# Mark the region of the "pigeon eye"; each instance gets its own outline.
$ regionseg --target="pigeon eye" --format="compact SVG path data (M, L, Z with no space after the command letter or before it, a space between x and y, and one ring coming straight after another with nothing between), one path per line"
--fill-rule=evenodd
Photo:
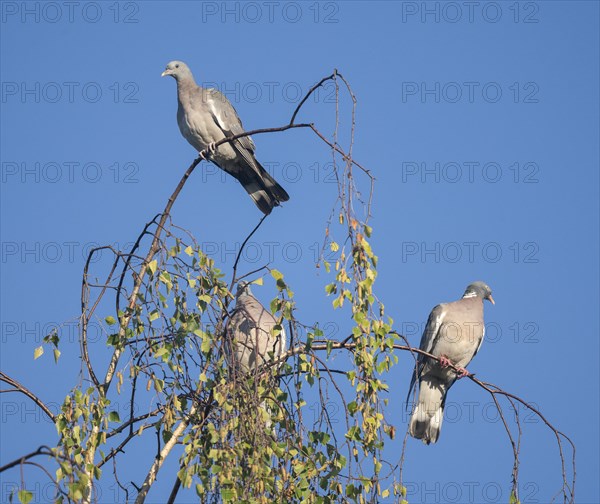
M179 68L179 64L176 64L175 67L178 68Z

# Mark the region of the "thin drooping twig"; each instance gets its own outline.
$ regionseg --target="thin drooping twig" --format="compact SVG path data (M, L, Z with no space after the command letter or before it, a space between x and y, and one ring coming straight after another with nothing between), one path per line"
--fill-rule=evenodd
M116 457L113 460L113 474L118 486L125 492L125 502L129 502L129 492L128 488L123 485L122 484L119 479L118 476Z
M237 279L236 277L237 273L237 267L242 253L246 245L249 240L259 228L269 214L265 214L260 220L243 242L237 255L233 266L232 277L230 284L230 291Z
M123 452L124 447L135 437L138 435L139 430L137 431L129 432L125 439L116 447L111 449L109 453L99 462L98 461L97 467L100 468L106 463L115 457L119 453ZM152 425L156 425L156 421L154 424L144 424L142 427L146 428Z
M81 313L80 317L81 323L80 343L82 355L82 359L86 366L90 378L98 390L100 383L94 371L88 352L88 324L93 312L107 289L113 274L118 264L119 257L119 253L110 246L102 246L91 249L89 253L84 267L84 271L82 276L81 299ZM88 272L91 261L95 253L107 249L115 253L115 260L101 292L93 306L88 311L87 307L89 300L89 295Z
M120 302L122 287L125 280L126 274L129 269L131 259L140 245L143 238L148 234L148 230L152 224L156 224L156 220L158 219L161 214L157 214L151 221L147 223L142 231L139 235L134 243L128 256L125 263L120 276L117 288L117 294L115 298L115 312L119 314L120 308Z
M65 458L60 456L53 452L51 448L45 445L42 445L36 450L10 462L0 467L0 473L4 472L4 471L21 464L30 459L37 456L42 455L46 455L55 458L59 458L65 460Z
M304 104L314 91L323 85L327 81L333 79L337 73L337 69L334 69L334 73L328 76L323 78L317 83L311 87L304 97L299 103L294 111L290 120L290 125L294 124L294 121L297 115Z
M512 486L512 492L517 502L519 501L519 495L518 482L520 459L519 461L520 448L521 444L522 432L520 418L518 409L515 403L511 398L507 398L510 404L515 415L515 423L517 427L518 431L518 435L515 450L513 450L513 456L514 458L513 463Z
M27 388L16 380L10 377L4 373L0 371L0 381L7 383L15 388L18 392L22 393L28 397L51 419L54 424L56 419L54 414L50 410L43 402L41 399L40 399Z

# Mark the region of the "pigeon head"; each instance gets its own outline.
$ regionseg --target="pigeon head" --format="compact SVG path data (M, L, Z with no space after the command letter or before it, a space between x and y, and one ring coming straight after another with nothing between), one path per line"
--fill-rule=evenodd
M160 75L163 77L169 75L173 77L177 80L186 77L192 77L191 71L187 65L181 61L175 60L168 63L164 72Z
M239 281L237 287L237 294L236 292L237 297L241 296L242 295L251 295L250 282L243 281Z
M477 281L472 283L466 288L463 298L468 297L472 297L476 296L481 298L484 300L489 300L493 304L495 304L492 294L491 288L485 283L481 281Z

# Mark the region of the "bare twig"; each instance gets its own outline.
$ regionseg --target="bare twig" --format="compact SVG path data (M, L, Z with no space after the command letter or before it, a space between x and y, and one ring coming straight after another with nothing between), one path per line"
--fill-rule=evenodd
M237 273L237 269L238 263L245 246L249 240L259 228L269 214L265 214L260 220L250 233L245 239L242 243L237 255L233 266L232 277L230 284L230 292L237 279L236 277Z
M46 455L57 459L57 456L48 446L42 445L36 450L32 452L10 462L0 467L0 473L11 468L22 464L26 461L34 457L41 455Z
M55 415L51 412L49 408L32 392L23 385L16 380L10 377L4 373L0 371L0 380L9 384L14 387L16 391L22 393L28 397L54 422L56 421Z

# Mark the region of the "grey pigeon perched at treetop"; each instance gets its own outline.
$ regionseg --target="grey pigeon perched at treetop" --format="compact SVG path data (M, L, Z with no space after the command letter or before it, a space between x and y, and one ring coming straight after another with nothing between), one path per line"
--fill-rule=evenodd
M276 319L251 293L249 283L239 282L235 306L227 324L227 331L232 347L232 352L237 368L244 373L249 373L257 370L261 366L282 356L286 350L286 335L282 326L278 332L275 326L279 325Z
M436 442L439 438L443 417L444 406L447 392L457 379L468 374L465 368L478 351L482 343L485 331L483 311L483 302L487 299L494 305L490 286L478 280L467 287L463 296L460 300L448 303L443 303L434 307L429 316L420 344L420 349L439 358L442 362L435 361L425 356L419 355L412 377L408 397L409 397L417 380L419 384L419 395L410 420L409 429L410 435L428 444ZM461 370L457 372L449 366L449 362Z
M264 214L269 214L273 207L289 199L289 195L269 174L257 160L254 154L255 146L250 136L241 137L229 143L225 143L215 148L215 143L229 136L245 133L241 121L229 100L217 90L199 87L196 83L189 67L181 61L170 61L161 76L170 75L176 79L178 100L177 120L180 131L184 137L198 152L209 149L208 159L238 180Z

